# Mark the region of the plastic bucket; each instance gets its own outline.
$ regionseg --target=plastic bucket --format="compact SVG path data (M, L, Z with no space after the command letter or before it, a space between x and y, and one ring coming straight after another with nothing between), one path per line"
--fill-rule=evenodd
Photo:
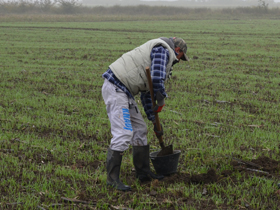
M177 168L181 151L179 150L174 150L172 154L164 156L157 157L157 155L159 152L160 151L150 153L150 158L155 169L157 174L166 175L172 174L177 172Z

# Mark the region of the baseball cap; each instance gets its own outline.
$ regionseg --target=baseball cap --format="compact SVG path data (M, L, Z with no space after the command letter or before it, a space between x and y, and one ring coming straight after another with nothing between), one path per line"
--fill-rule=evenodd
M173 40L175 47L181 47L179 48L183 51L184 55L181 59L185 61L189 61L188 57L186 55L187 49L187 45L185 41L181 38L177 37L173 37Z

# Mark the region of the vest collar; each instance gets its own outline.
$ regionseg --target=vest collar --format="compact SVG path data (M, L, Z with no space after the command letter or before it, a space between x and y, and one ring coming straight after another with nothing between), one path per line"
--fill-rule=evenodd
M175 52L175 46L173 41L172 38L160 37L160 39L167 43Z

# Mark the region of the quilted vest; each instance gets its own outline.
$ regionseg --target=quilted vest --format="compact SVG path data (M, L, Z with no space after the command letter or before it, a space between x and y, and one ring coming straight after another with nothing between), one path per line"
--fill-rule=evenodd
M168 49L169 53L169 60L166 69L166 75L169 75L170 70L174 61L177 59L174 51L166 42L159 38L155 39L149 41L138 47L124 54L118 59L109 66L109 67L113 72L118 79L125 85L133 96L137 95L139 92L148 91L149 89L148 82L146 74L146 67L151 67L151 60L150 55L152 50L155 46L160 45Z

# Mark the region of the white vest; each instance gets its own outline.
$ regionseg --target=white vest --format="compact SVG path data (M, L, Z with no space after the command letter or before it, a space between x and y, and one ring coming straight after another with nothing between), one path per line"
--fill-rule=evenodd
M161 45L169 50L169 60L166 69L166 79L167 79L171 68L174 61L177 59L174 51L166 42L161 39L153 39L138 47L124 54L118 59L109 66L109 67L113 72L118 79L125 85L133 96L137 95L140 92L149 90L148 82L146 74L146 67L151 67L151 60L150 55L152 50L154 46Z

